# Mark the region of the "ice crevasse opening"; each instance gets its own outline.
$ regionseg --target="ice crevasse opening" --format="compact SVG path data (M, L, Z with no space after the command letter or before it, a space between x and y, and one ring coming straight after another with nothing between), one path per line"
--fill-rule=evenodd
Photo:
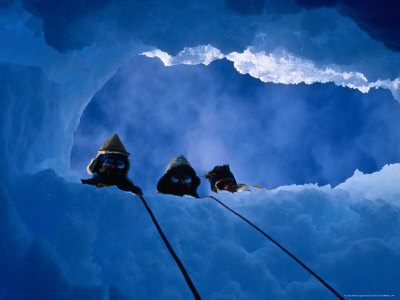
M6 89L4 93L4 109L1 114L3 143L0 148L3 170L0 190L2 202L0 213L1 251L0 296L6 299L185 299L192 297L179 272L158 236L141 204L136 197L113 188L99 189L81 185L78 180L66 175L68 161L64 161L72 147L72 133L81 114L82 103L65 103L74 96L68 90L48 78L40 68L2 65ZM349 178L336 186L311 184L275 186L271 191L254 189L250 192L237 194L219 193L217 197L246 216L293 252L322 277L344 295L356 294L373 295L400 295L397 279L400 275L399 206L399 164L391 164L374 173L367 174L357 171ZM166 233L204 299L262 299L266 297L274 299L326 299L330 297L329 292L287 256L236 217L220 207L210 199L156 195L149 190L146 196ZM212 66L214 72L225 72L225 64ZM135 166L140 162L134 160L132 177L139 185L140 179L135 177ZM201 160L193 160L205 170ZM86 93L88 100L96 89ZM162 172L164 163L160 163L158 172ZM93 156L99 145L93 145Z

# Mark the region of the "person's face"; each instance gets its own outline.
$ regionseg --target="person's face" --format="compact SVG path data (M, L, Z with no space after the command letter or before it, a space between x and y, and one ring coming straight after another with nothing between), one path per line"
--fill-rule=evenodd
M186 174L180 173L176 173L178 174L173 174L170 179L171 180L171 184L173 188L177 195L181 196L187 194L191 191L192 187L192 181L193 181L192 177Z
M232 178L222 178L224 179L220 179L215 183L214 190L215 192L225 190L233 193L234 192L236 191L237 187L236 183L235 182Z
M122 176L126 174L126 158L122 156L116 155L111 155L107 156L102 160L101 165L99 169L99 173L104 176L113 177L118 177Z

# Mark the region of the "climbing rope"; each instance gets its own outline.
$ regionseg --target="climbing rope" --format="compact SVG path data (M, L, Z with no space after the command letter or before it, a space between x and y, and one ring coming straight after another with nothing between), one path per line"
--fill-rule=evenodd
M222 202L215 197L213 196L207 196L210 198L214 200L227 209L236 215L247 223L258 231L272 242L291 257L292 258L304 268L316 278L327 288L338 298L342 300L344 300L344 297L342 296L326 282L323 279L310 269L303 263L291 253L282 246L266 233L247 219Z
M157 230L169 251L173 257L178 266L186 281L193 295L196 300L201 300L200 296L193 283L189 275L178 257L171 246L162 230L153 213L142 195L138 195L142 201L153 222L157 229Z

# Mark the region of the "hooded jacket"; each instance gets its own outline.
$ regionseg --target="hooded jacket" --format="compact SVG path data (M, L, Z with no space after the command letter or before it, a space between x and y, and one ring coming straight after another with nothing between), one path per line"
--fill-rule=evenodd
M130 166L128 157L130 154L126 150L119 137L117 134L113 134L110 138L105 141L98 151L96 158L92 159L87 168L88 173L94 176L90 179L83 179L80 181L84 184L94 185L98 187L105 187L115 185L120 189L125 191L129 191L138 194L142 194L140 188L136 187L133 183L127 176ZM108 155L121 157L124 161L125 165L124 172L123 176L116 178L108 178L103 176L99 173L99 169L104 159Z
M191 190L187 194L192 196L196 198L200 198L197 193L197 189L200 184L200 178L196 174L195 170L191 166L187 159L183 155L179 155L171 160L167 166L164 175L160 179L157 185L157 192L167 194L177 195L172 184L171 176L178 173L183 173L188 175L192 177Z
M97 173L102 161L105 154L116 154L121 155L126 158L125 160L127 164L126 170L126 174L127 173L130 167L128 156L131 154L127 152L118 135L117 134L113 134L110 138L105 141L98 151L96 158L92 159L88 166L87 165L87 170L89 174L92 174Z
M234 182L236 184L236 188L235 192L250 191L249 187L245 184L238 184L233 174L230 169L229 165L224 165L222 166L217 166L211 171L207 174L204 176L209 180L211 189L213 192L216 183L218 180L226 178L231 178Z

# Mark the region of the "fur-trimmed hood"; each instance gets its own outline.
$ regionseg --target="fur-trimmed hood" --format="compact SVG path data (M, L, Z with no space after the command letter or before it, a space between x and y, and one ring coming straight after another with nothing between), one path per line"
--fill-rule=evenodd
M114 154L123 156L125 159L127 167L126 168L126 172L128 172L129 168L129 161L128 156L130 155L125 148L118 135L119 134L113 134L112 136L105 141L98 151L96 158L92 159L88 166L87 165L87 170L89 174L94 174L98 169L102 160L103 160L104 155L109 154Z
M233 174L230 169L229 165L223 165L221 166L215 166L212 170L208 172L205 176L209 181L211 190L213 190L216 182L221 179L228 178L230 178L237 184L236 180Z

